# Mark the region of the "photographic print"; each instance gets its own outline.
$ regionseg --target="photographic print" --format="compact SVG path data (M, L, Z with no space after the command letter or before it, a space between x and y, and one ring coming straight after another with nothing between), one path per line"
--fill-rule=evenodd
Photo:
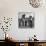
M21 28L33 28L34 26L34 14L31 12L19 12L18 15L18 27Z

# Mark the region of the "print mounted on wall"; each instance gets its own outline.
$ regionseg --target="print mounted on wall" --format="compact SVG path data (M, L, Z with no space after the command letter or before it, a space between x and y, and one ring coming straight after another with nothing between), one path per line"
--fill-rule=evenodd
M34 14L31 12L19 12L18 15L18 27L21 28L33 28L34 26Z

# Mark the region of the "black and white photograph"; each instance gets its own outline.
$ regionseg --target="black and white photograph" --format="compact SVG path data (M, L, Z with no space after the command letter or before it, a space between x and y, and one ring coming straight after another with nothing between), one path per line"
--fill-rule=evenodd
M21 28L34 28L34 14L31 12L19 12L18 15L18 27Z

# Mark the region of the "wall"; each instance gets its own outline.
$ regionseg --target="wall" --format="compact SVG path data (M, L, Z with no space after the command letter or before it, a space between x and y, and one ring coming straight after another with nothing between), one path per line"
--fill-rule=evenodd
M17 40L26 40L29 39L29 37L31 37L35 34L37 35L37 37L39 40L44 40L45 39L45 35L46 33L45 33L45 15L46 15L45 11L46 12L46 8L44 8L45 6L43 5L43 7L40 7L40 8L34 8L30 6L29 1L28 0L0 0L0 18L6 16L6 17L13 17L13 22L12 22L12 25L10 31L7 32L10 33L10 35L12 35L14 38L16 38ZM20 29L18 28L18 12L24 11L23 12L34 12L35 13L35 27L33 29ZM0 31L0 35L2 35L1 33L5 34L2 31ZM2 36L0 36L0 39L2 39ZM45 33L45 34L44 33Z

